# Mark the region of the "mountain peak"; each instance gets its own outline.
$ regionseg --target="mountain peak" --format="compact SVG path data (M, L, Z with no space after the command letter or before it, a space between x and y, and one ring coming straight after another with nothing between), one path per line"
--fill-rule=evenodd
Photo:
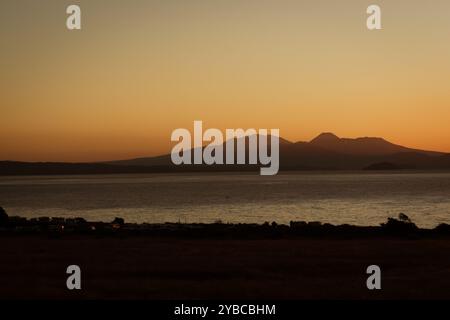
M326 132L319 134L319 135L310 141L310 143L316 144L329 143L336 142L340 140L340 138L334 134L330 132Z

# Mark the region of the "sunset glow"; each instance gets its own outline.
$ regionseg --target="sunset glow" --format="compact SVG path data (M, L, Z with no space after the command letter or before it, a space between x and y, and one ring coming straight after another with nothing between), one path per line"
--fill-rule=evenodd
M322 132L332 132L342 137L377 136L408 147L450 152L450 40L449 1L439 0L431 4L421 1L377 1L383 9L383 30L371 32L365 28L367 2L354 0L338 1L263 0L191 1L77 1L83 9L83 30L71 32L65 29L65 1L50 0L1 2L0 35L2 39L0 86L0 160L43 161L92 161L122 159L168 153L171 148L170 134L175 128L190 127L194 120L200 119L210 128L279 128L281 137L292 141L310 140Z

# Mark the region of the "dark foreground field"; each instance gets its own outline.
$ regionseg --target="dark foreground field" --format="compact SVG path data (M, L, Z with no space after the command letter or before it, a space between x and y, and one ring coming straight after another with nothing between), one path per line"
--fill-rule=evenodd
M70 299L74 298L131 299L213 299L217 298L246 299L274 298L279 299L344 299L450 298L450 238L412 240L388 237L346 240L329 238L258 239L250 240L208 239L189 239L137 236L115 237L97 237L90 235L70 235L59 238L52 238L47 235L37 234L33 235L1 235L0 276L0 298L45 298ZM66 267L72 264L80 265L82 272L82 291L70 291L66 289ZM382 291L369 291L366 287L366 267L374 263L382 268Z

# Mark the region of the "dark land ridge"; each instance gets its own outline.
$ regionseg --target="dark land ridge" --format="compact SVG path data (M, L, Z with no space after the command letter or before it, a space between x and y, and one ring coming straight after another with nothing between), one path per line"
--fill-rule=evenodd
M29 219L15 216L9 217L0 206L0 234L46 234L54 236L60 236L74 234L111 236L156 236L190 238L283 238L307 236L330 237L367 237L390 236L423 237L435 237L450 236L450 224L441 224L432 229L423 229L418 227L403 213L399 214L398 219L390 218L379 226L332 225L328 223L296 221L291 221L289 225L279 224L275 222L260 224L224 223L220 221L208 224L202 223L141 223L126 223L124 219L117 217L111 222L91 222L81 218L42 217Z

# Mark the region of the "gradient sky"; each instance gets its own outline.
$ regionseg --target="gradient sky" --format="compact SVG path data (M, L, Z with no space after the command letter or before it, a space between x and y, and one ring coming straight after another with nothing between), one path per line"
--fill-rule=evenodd
M204 127L229 128L280 128L280 135L292 141L311 139L322 131L331 131L341 137L380 136L396 143L412 147L450 152L450 0L398 0L394 1L322 0L97 0L75 1L51 0L2 0L0 4L1 67L0 80L0 160L49 161L91 161L117 159L160 154L171 150L170 134L176 127L192 128L193 120L204 120ZM383 31L366 30L366 7L373 3L380 4L383 15ZM82 11L82 31L67 31L65 8L70 4L80 4Z

